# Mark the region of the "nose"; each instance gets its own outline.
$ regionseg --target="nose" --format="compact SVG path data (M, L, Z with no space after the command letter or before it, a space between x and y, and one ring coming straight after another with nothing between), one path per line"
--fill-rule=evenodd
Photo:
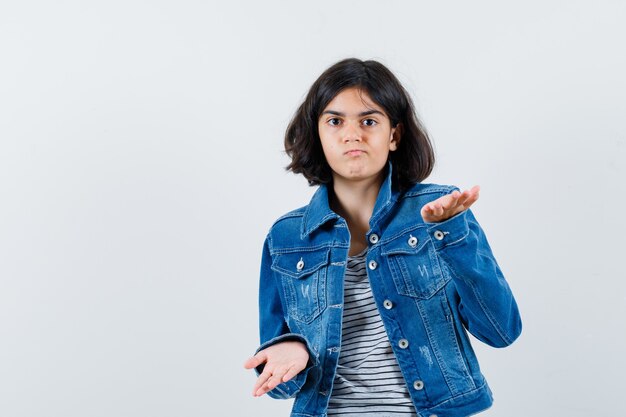
M355 125L351 123L347 123L345 128L344 131L344 142L349 142L356 141L360 142L362 138L361 137L361 132L358 126L355 126Z

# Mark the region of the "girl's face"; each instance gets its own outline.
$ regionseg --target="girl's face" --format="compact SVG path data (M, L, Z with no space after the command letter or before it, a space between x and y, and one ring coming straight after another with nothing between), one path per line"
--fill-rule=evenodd
M389 152L397 149L399 138L395 128L391 128L391 122L382 108L373 102L367 93L357 88L352 87L344 90L334 97L323 111L318 121L318 130L324 154L327 161L333 172L333 178L334 182L348 182L382 178L382 174L387 162Z

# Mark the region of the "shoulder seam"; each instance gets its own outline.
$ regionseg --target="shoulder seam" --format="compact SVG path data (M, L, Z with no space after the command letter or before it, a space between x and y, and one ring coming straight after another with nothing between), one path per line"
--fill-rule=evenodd
M447 194L455 190L459 190L458 186L450 185L445 185L433 184L431 185L425 185L425 188L420 190L410 190L405 192L402 197L404 198L408 197L412 197L429 194Z
M270 234L275 227L281 222L289 219L296 218L302 218L306 209L306 206L299 208L286 213L277 218L272 224L269 229L269 230L268 234Z

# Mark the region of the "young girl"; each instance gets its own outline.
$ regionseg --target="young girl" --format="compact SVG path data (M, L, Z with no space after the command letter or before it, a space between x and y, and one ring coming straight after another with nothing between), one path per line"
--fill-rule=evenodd
M308 205L281 216L271 228L264 243L260 279L260 348L244 365L259 375L252 394L295 399L291 417L378 416L460 417L476 413L492 405L492 394L481 372L466 331L495 348L510 345L521 333L521 322L517 306L481 228L469 208L478 198L479 186L461 192L457 187L421 183L431 172L435 160L430 140L416 116L411 99L394 75L379 62L345 59L330 67L317 79L287 129L284 148L292 160L287 169L304 175L311 185L320 185Z

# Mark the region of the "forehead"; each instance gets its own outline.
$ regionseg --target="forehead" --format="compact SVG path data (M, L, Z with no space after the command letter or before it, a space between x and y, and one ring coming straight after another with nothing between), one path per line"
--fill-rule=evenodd
M383 108L375 102L372 99L368 93L363 89L355 87L349 87L339 92L327 105L324 110L338 110L340 107L345 109L350 108L362 110L364 109L369 110L377 110L385 113Z

